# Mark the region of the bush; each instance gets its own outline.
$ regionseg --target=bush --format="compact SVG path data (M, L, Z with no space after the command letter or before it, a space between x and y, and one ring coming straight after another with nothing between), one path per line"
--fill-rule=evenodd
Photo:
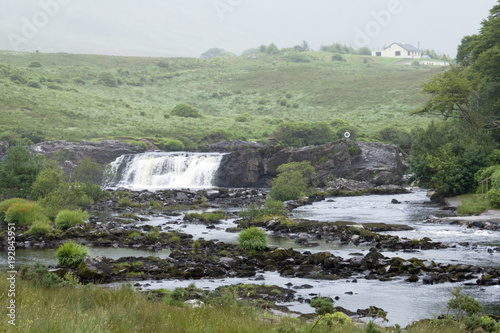
M116 78L113 74L108 71L106 71L99 74L98 83L105 86L110 87L118 87L118 82Z
M500 208L500 191L495 189L493 189L488 191L487 196L491 205L495 208Z
M307 189L307 183L301 173L297 171L292 171L285 173L279 174L273 181L271 190L269 195L272 199L282 201L295 200L304 195Z
M25 141L19 141L13 146L9 146L6 153L5 158L0 161L0 197L3 196L6 198L18 197L29 198L31 194L31 186L38 174L43 169L43 158L41 154L35 157L30 153L28 146L29 142Z
M312 145L320 145L331 141L334 139L334 135L330 126L324 122L309 123L299 122L294 122L292 123L286 123L281 125L272 133L271 137L279 144L285 147L300 147ZM287 98L282 98L286 102L287 104Z
M42 67L42 64L38 61L33 61L27 66L30 68L37 68Z
M241 248L249 251L253 250L257 251L264 250L267 246L268 239L265 231L261 230L256 227L250 227L240 232L238 239L238 243Z
M32 194L34 199L40 199L45 197L51 192L56 191L60 184L62 180L62 173L60 170L56 170L52 168L46 168L40 172L37 176L31 187L32 189Z
M28 201L26 199L18 198L12 198L10 199L5 200L1 202L0 203L0 222L5 220L5 214L10 207L15 204L26 204Z
M56 257L58 260L58 265L64 267L74 268L78 267L88 254L88 248L80 244L77 244L73 242L66 242L60 246L56 252Z
M165 144L165 148L169 150L170 151L181 151L185 149L184 145L182 141L174 139L168 139L166 143Z
M89 214L85 211L81 211L80 209L72 211L72 210L65 209L60 211L57 215L55 219L55 224L57 228L62 229L67 229L73 227L78 224L82 224L86 220L89 218Z
M236 117L235 120L238 122L249 122L253 120L253 116L248 113L244 113Z
M176 105L171 111L171 115L173 115L181 117L192 118L198 118L202 117L201 113L199 112L197 108L188 104L183 103Z
M52 225L46 221L44 220L36 220L31 226L29 230L25 233L28 235L33 235L42 236L47 234L51 232L52 230Z
M4 219L8 223L13 223L17 226L27 226L31 224L36 220L44 218L43 211L41 207L37 203L28 201L21 203L15 203L11 205L5 213Z

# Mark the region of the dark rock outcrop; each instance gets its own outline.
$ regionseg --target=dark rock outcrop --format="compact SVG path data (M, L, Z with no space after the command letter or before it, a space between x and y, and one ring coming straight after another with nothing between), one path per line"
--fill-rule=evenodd
M31 152L34 154L42 154L51 159L55 153L59 153L74 164L77 164L85 158L88 158L92 161L101 164L109 163L113 161L118 157L124 154L135 154L144 152L143 148L119 141L113 140L104 140L100 142L81 141L77 143L62 140L58 141L52 141L39 143L30 147Z
M332 176L367 182L374 185L400 184L406 167L403 162L401 152L397 146L380 143L356 142L342 140L318 146L311 146L299 148L290 148L282 149L275 147L239 150L224 156L220 166L217 178L217 185L229 187L269 186L271 179L277 175L277 168L282 164L292 162L310 161L315 168L322 186Z

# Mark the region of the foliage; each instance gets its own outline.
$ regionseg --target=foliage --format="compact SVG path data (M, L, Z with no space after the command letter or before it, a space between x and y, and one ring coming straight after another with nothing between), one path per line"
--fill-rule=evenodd
M58 261L58 265L64 267L74 268L78 267L83 260L88 256L88 248L80 244L72 242L66 242L59 247L56 252L56 257Z
M321 51L323 51L333 53L345 54L349 54L354 52L354 50L351 46L344 44L336 43L334 43L330 45L321 46ZM371 56L371 51L370 54Z
M297 199L301 196L307 194L308 186L316 175L314 167L311 166L310 161L305 161L301 162L293 162L280 165L277 169L278 175L273 181L273 184L269 195L273 200L284 201Z
M94 198L97 200L105 196L109 196L109 193L101 190L99 186L92 184L88 185L80 182L70 182L62 181L57 189L51 192L37 202L43 207L45 213L51 220L55 219L59 211L63 209L74 209L90 207L94 202Z
M174 139L168 139L166 143L164 145L165 148L170 151L180 151L184 150L184 145L182 141Z
M55 224L57 228L62 229L67 229L73 227L78 224L83 224L85 220L89 219L89 215L87 212L79 210L71 210L65 209L60 211L57 215L55 219Z
M208 223L213 223L217 222L226 217L226 213L223 211L218 210L220 211L207 212L199 213L186 213L185 216L186 219L197 219L203 222Z
M107 186L112 178L113 174L111 166L108 164L100 165L99 163L91 161L87 156L83 160L78 163L72 171L70 179L73 181L84 183L88 185L92 184L105 187ZM96 196L101 196L101 193Z
M492 208L500 208L500 191L496 189L492 189L488 191L487 196L491 205L494 207Z
M23 265L19 271L19 275L20 279L25 281L29 281L37 288L56 288L68 285L65 281L53 273L49 273L47 267L37 262L31 267L28 265Z
M249 122L253 120L253 116L252 115L248 113L246 113L238 115L235 119L238 122Z
M413 139L411 133L400 127L393 125L386 127L379 131L379 134L382 141L389 143L395 144L408 151L411 147Z
M308 123L300 122L293 122L291 123L287 123L280 125L272 135L273 139L277 141L277 143L286 147L299 147L313 145L320 145L332 141L334 137L331 127L325 122Z
M24 201L26 202L12 203L5 213L4 219L6 223L12 223L18 226L27 226L31 224L35 221L44 218L43 210L37 203L29 201Z
M25 199L21 198L10 198L12 199L7 199L1 202L0 203L0 222L5 220L5 214L10 207L15 204L26 204L29 202Z
M202 117L201 113L199 112L197 108L191 105L183 103L180 103L175 106L171 111L171 115L173 115L186 118L198 118Z
M63 176L62 171L57 169L51 168L44 168L37 176L31 187L33 199L40 199L46 197L50 193L56 191L59 187L62 181Z
M30 228L26 233L28 235L33 235L42 236L47 234L51 232L53 228L51 224L48 222L42 219L43 220L37 220L33 222Z
M108 71L104 71L99 74L99 78L98 83L101 84L105 86L114 88L118 87L118 82L116 78L112 73Z
M222 57L230 55L231 53L223 49L217 48L211 48L205 52L201 54L200 58L205 59L211 59L215 57Z
M488 166L491 154L496 147L491 134L483 130L460 126L452 123L443 123L437 124L433 123L427 129L416 134L410 153L409 164L413 175L412 180L416 180L423 186L429 186L446 195L453 195L465 193L475 190L476 186L474 175L481 169Z
M312 300L311 301L310 306L314 308L315 308L315 312L320 316L322 316L329 313L333 313L334 311L334 303L331 298L318 296L318 297Z
M268 196L262 208L253 203L245 207L245 208L238 212L238 216L246 220L256 221L263 217L268 216L287 216L288 211L282 201L273 200Z
M245 250L252 251L259 251L264 250L267 246L268 239L265 231L262 230L256 227L250 227L240 232L238 239L238 243L239 247Z
M19 141L13 146L9 146L4 159L0 160L0 197L10 198L17 197L30 198L32 184L43 167L43 159L42 155L35 157L29 151L27 141Z
M482 305L476 300L468 294L462 294L462 287L456 287L451 293L453 297L448 301L447 306L448 310L456 310L456 317L460 320L465 314L469 316L475 315L483 311Z

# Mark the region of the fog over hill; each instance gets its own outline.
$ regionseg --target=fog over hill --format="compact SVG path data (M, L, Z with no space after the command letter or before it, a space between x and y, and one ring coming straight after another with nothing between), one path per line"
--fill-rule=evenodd
M273 42L280 48L294 46L306 40L313 49L318 49L321 45L336 42L348 44L354 47L367 46L373 49L381 48L395 41L405 41L421 48L434 50L455 57L457 47L463 36L477 33L482 20L486 18L489 10L498 1L494 0L471 1L467 0L359 0L355 1L333 0L315 0L311 1L293 0L191 0L187 1L157 0L140 1L136 0L107 1L89 0L84 1L68 0L29 0L17 1L9 0L3 2L0 14L0 49L7 50L53 52L89 53L121 55L162 56L182 56L197 57L209 48L218 47L239 54L246 49Z

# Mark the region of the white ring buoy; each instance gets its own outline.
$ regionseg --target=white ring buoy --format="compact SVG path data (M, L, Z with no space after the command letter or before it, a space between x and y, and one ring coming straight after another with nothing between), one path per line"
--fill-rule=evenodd
M344 136L347 140L350 136L350 132L346 131L344 135Z

